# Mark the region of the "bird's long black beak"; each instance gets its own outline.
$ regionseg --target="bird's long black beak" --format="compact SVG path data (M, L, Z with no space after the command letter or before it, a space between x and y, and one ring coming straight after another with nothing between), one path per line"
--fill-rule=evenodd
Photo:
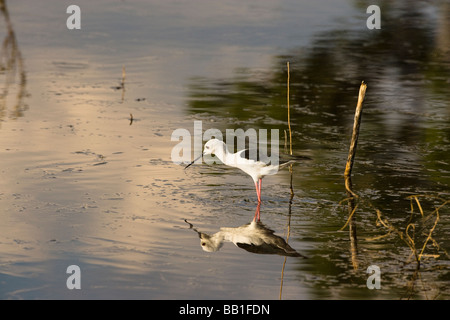
M184 221L188 224L189 224L191 230L192 228L198 235L201 240L202 237L202 233L200 232L195 228L194 228L193 224L190 223L185 219Z
M184 168L185 169L187 169L189 167L195 162L199 159L202 158L203 154L200 155L200 156L195 159Z

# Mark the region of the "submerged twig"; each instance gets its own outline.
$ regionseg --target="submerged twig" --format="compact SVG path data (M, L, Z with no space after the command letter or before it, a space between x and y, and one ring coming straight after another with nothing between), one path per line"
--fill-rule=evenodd
M350 222L358 206L357 204L356 206L354 206L351 210L350 214L346 222L343 227L338 231L340 231L344 230L346 227Z
M419 209L422 216L423 218L424 216L423 210L417 197L416 195L414 198L417 204Z
M436 209L436 218L433 226L430 230L428 235L424 243L421 251L418 257L418 260L422 260L421 259L424 254L423 254L427 244L430 239L432 239L432 237L431 236L435 229L439 220L439 213Z

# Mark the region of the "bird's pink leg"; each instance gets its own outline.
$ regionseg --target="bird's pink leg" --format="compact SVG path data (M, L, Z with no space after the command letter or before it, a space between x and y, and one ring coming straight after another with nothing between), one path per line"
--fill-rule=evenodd
M260 178L259 181L259 202L261 202L261 194L262 182L262 178Z
M256 207L255 215L253 220L256 221L260 221L260 202L258 202L257 209Z
M261 201L261 198L259 185L258 182L255 182L255 186L257 194L258 199L258 203L262 202Z

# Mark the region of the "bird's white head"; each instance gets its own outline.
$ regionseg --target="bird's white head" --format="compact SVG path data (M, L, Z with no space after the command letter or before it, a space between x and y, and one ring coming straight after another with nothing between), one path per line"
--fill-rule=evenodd
M219 237L220 231L212 236L210 236L204 233L199 233L200 241L201 246L204 251L209 252L215 252L219 250L223 245L223 239L220 235Z
M225 151L225 144L224 142L217 139L211 139L205 144L203 154L204 155L216 154L219 151Z
M227 149L225 143L217 139L210 139L205 145L203 153L186 166L185 169L189 167L204 155L215 155L223 162L224 157L227 153Z

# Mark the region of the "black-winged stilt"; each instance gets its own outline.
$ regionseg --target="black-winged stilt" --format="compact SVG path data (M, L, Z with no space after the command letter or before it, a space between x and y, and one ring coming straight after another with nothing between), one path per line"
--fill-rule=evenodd
M286 159L281 159L277 158L279 161L275 164L264 161L249 159L247 155L251 154L248 149L241 150L235 153L230 153L225 143L217 139L211 139L205 144L203 153L184 168L186 169L196 161L205 155L214 155L225 165L238 168L251 176L254 182L258 199L258 202L261 202L261 194L262 178L267 175L273 175L277 173L279 169L283 168L292 163L298 162L300 160L310 160L310 158L305 156L290 156ZM266 158L269 160L272 158Z

